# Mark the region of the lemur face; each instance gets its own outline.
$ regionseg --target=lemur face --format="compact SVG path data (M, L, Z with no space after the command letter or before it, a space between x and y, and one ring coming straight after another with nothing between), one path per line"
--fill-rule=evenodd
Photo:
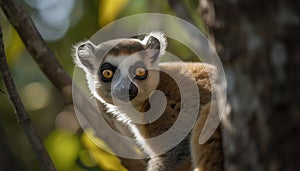
M155 32L148 35L142 40L132 38L126 39L118 39L102 43L97 46L88 41L78 45L76 49L76 55L75 60L78 66L84 69L89 83L89 87L95 97L108 103L113 104L113 100L117 100L123 102L130 102L134 104L138 104L142 103L149 98L149 96L153 90L155 90L159 82L159 78L158 57L162 55L165 49L166 45L165 37L160 33Z

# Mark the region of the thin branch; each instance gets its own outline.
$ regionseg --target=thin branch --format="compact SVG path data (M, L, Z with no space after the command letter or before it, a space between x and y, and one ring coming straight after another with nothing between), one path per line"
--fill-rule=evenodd
M169 4L170 5L172 10L176 13L177 16L183 19L188 21L189 22L194 24L193 20L190 15L187 8L183 2L181 1L183 0L168 0Z
M19 0L0 0L0 5L6 16L10 22L15 28L23 41L27 49L37 63L45 74L49 79L62 93L65 99L68 103L72 103L72 81L65 71L58 62L55 55L47 45L36 28L33 22L20 4ZM130 170L144 170L144 160L132 160L121 158L123 164ZM88 99L81 93L77 93L82 103L89 103ZM88 120L89 120L87 112L83 109L87 108L79 108L79 112ZM98 124L94 122L89 122L91 127L96 130ZM115 127L112 123L115 121L109 122L108 123L111 127ZM92 104L87 104L88 108L92 106ZM91 113L90 115L99 114L97 113ZM77 90L77 86L74 86L76 92ZM97 111L97 109L94 110Z
M25 45L30 54L31 54L42 70L47 76L54 85L61 91L66 86L71 85L71 79L56 59L55 54L49 48L46 43L41 36L31 19L25 11L18 0L0 0L0 5L3 11L8 19L15 28L19 34Z
M3 40L2 29L0 25L0 69L2 77L10 98L13 104L18 120L22 127L40 163L43 170L48 171L56 171L56 170L53 163L50 158L45 148L41 139L38 135L32 125L29 117L25 109L17 91L13 80L9 71L9 70L5 54Z
M203 31L205 35L206 34L207 36L207 30L201 18L197 17L193 17L194 15L194 13L190 6L188 1L182 0L168 0L170 6L172 10L176 15L178 17L182 19L187 21ZM198 16L197 12L196 14L195 12L195 16Z

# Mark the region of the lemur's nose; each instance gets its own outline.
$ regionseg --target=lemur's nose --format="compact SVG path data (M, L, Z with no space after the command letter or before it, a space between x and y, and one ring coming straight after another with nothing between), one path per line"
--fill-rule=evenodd
M135 85L134 83L130 82L128 86L127 86L123 84L117 85L114 91L113 92L113 96L114 96L120 100L126 102L133 100L137 95L138 93L138 89Z
M134 99L137 95L138 93L138 88L132 83L131 83L129 88L129 92L130 100Z

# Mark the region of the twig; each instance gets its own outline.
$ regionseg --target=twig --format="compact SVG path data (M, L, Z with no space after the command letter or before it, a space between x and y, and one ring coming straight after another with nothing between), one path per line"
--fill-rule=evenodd
M54 85L60 90L64 89L66 86L71 85L71 79L56 59L54 53L48 47L35 26L33 22L26 12L25 12L23 8L18 0L0 0L0 5L3 11L8 19L15 28L19 34L25 45L30 54L31 54L42 70L47 76Z
M176 13L177 16L183 19L188 21L189 22L194 24L193 20L190 15L188 11L188 10L184 4L181 0L168 0L169 4L170 5L172 10Z
M204 24L201 18L197 17L193 17L194 15L194 13L190 6L188 2L184 0L168 0L170 6L172 10L176 15L178 17L187 21L197 27L203 31L203 33L207 35L207 29ZM195 16L198 16L197 12L196 14L195 12Z
M46 151L42 141L35 130L32 125L29 117L25 109L17 91L9 70L5 55L4 48L2 30L1 25L0 27L0 69L2 77L10 98L13 104L18 120L22 127L40 163L43 170L48 171L56 171L55 167Z
M33 22L20 4L19 0L0 0L0 5L3 11L8 19L15 28L23 41L27 49L37 63L45 74L49 79L62 93L65 99L68 103L72 103L72 81L65 71L58 62L55 55L47 45L36 28ZM144 170L138 166L144 166L143 160L129 160L121 158L123 164L128 167L129 170L133 170L138 168L138 170ZM78 93L83 104L89 102L87 98L82 94ZM90 124L93 129L98 128L92 121ZM85 114L87 113L84 111L79 111L80 113ZM112 128L115 125L111 125L110 122L108 122ZM79 108L79 110L83 110L85 108ZM93 106L90 103L89 106Z

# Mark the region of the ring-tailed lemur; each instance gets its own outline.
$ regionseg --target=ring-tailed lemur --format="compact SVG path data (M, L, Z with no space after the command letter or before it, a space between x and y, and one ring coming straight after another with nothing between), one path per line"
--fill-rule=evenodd
M95 45L89 41L83 42L75 46L75 53L74 57L75 63L85 71L89 89L99 102L115 116L117 121L127 125L141 147L150 157L148 164L148 171L169 171L178 170L216 171L222 170L223 159L222 156L221 137L219 127L207 142L201 145L198 143L200 134L210 109L217 107L211 98L212 85L208 76L214 72L214 67L201 63L163 63L159 64L158 58L163 55L167 44L165 36L159 32L153 32L146 35L143 40L133 38L112 40ZM187 77L187 71L196 82L201 99L199 111L199 116L193 129L178 145L165 153L157 155L155 148L146 142L145 139L158 136L172 127L176 120L181 109L181 103L189 103L189 107L197 106L194 101L186 102L182 102L179 89L175 80L169 75L158 70L167 71L181 77ZM165 95L167 103L163 113L158 119L150 123L134 123L131 114L115 105L113 100L125 103L129 102L135 110L143 113L156 106L150 106L149 97L154 90L161 90ZM188 116L188 111L182 114ZM193 94L188 95L192 98Z

